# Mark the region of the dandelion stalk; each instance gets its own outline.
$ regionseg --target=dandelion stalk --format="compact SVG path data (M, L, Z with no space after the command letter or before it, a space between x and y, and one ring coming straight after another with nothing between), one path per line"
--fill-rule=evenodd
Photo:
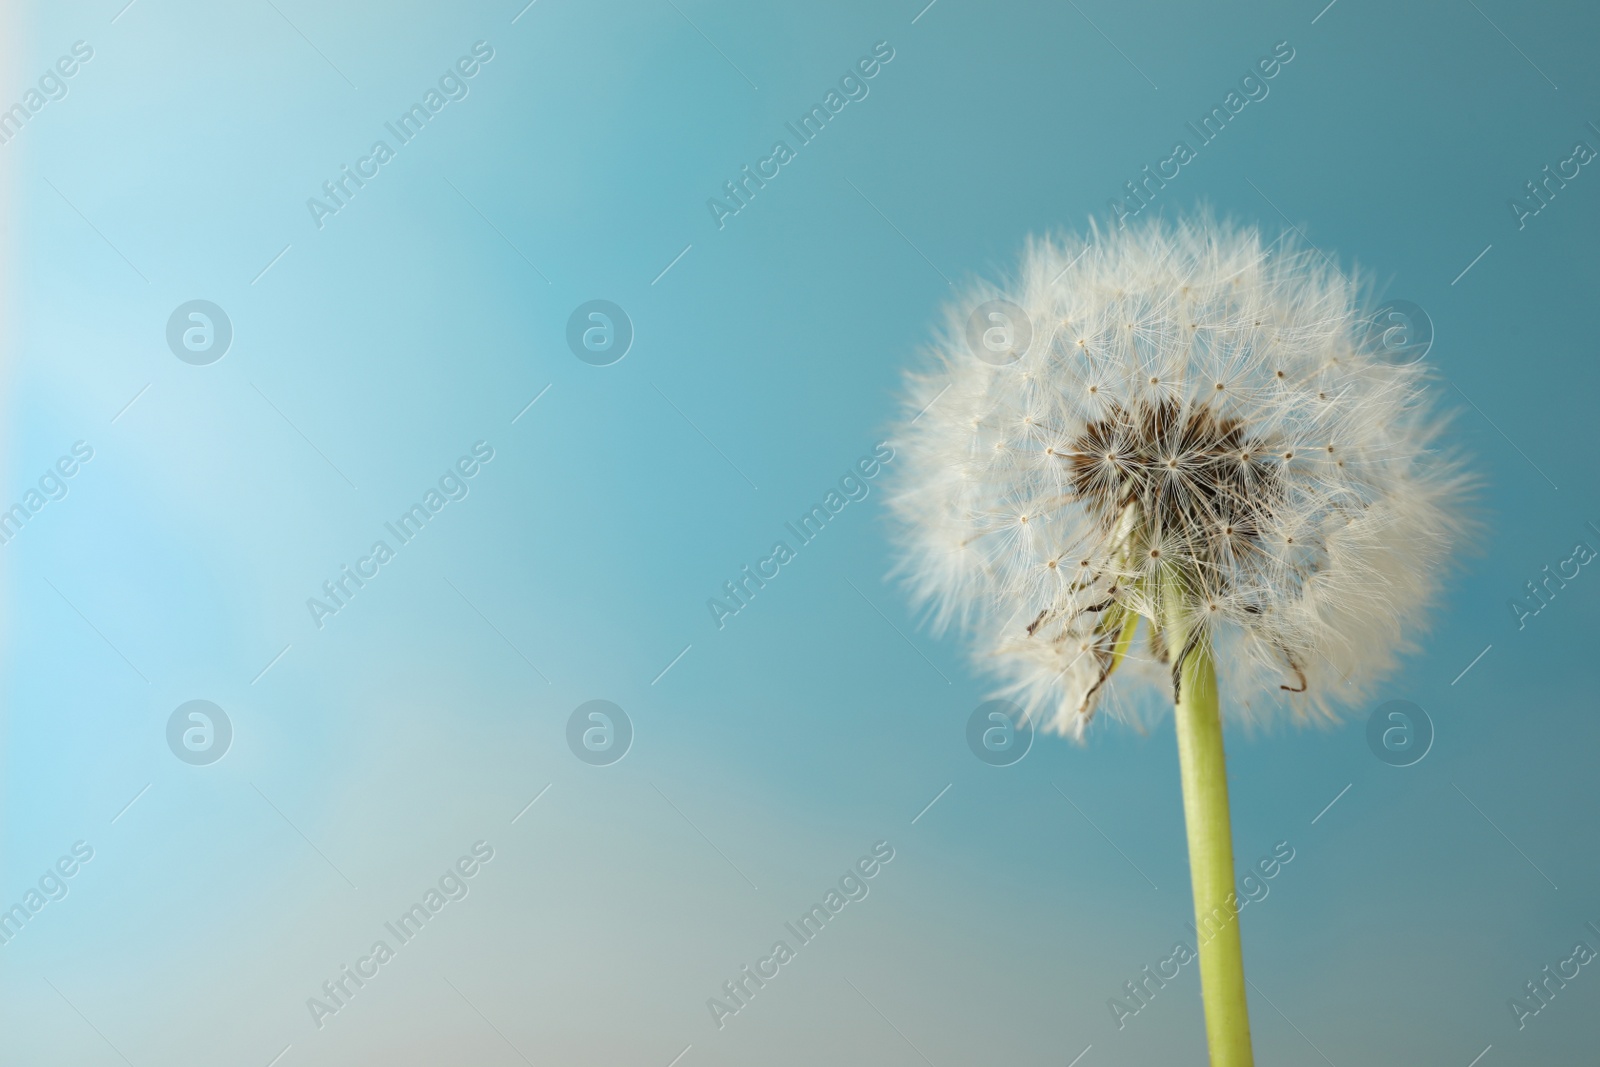
M1235 891L1231 826L1222 727L1215 670L1209 638L1202 636L1176 670L1175 718L1192 886L1202 995L1211 1067L1253 1067L1239 922L1232 898ZM1183 612L1173 612L1167 636L1169 647L1185 648L1190 635L1183 631Z

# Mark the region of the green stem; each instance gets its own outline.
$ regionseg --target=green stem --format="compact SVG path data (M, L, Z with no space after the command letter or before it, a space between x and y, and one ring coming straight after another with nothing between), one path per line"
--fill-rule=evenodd
M1211 1067L1252 1067L1253 1063L1237 906L1234 901L1234 870L1223 739L1214 662L1208 639L1198 641L1182 665L1175 715L1196 924L1203 1003ZM1168 646L1175 656L1187 640L1175 611L1169 609Z

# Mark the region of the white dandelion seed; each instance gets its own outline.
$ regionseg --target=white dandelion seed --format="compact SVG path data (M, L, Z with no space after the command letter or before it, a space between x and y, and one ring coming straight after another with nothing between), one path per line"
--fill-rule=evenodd
M1414 644L1451 547L1464 530L1459 507L1467 483L1459 463L1435 448L1442 420L1426 403L1427 370L1387 359L1367 330L1359 288L1312 251L1266 246L1256 232L1201 220L1029 245L1014 290L983 288L951 310L931 368L913 376L905 407L913 414L944 395L896 436L902 467L892 502L904 530L901 571L938 624L961 623L1010 694L1046 728L1080 737L1099 709L1143 724L1170 695L1176 654L1161 634L1176 627L1213 647L1230 716L1258 724L1285 707L1299 718L1328 720L1338 703L1358 703ZM975 356L967 336L967 309L996 298L1014 301L1032 324L1032 343L1015 363L997 366Z
M1461 510L1470 483L1459 461L1436 448L1443 420L1427 403L1425 368L1387 359L1362 314L1362 291L1319 254L1285 244L1269 250L1256 231L1198 220L1030 244L1012 290L984 287L951 311L931 368L912 376L907 420L896 435L901 469L891 500L904 532L900 571L940 625L959 623L1029 716L1079 740L1099 710L1141 723L1159 703L1174 707L1208 1041L1213 1067L1249 1067L1253 1064L1235 889L1218 674L1232 717L1259 724L1285 705L1300 720L1331 720L1337 704L1361 701L1414 643L1453 544L1468 529ZM993 301L1010 302L993 320L1000 344L974 347L989 319L970 326L966 310Z

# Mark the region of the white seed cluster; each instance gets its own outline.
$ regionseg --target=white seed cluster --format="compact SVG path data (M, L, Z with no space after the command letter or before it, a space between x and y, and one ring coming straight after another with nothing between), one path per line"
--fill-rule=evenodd
M1469 486L1459 462L1434 447L1442 422L1425 401L1426 369L1391 359L1367 327L1360 288L1317 253L1204 218L1031 243L1013 286L980 288L953 308L927 369L910 376L905 416L893 442L903 458L891 501L903 531L902 574L939 624L960 623L1018 701L1046 727L1080 737L1099 706L1137 723L1170 700L1178 632L1213 643L1227 714L1257 723L1285 706L1300 717L1331 718L1335 704L1359 701L1407 649L1438 590L1441 565L1466 528L1461 509ZM1022 309L1033 333L1021 358L1002 366L978 357L968 336L971 309L999 299Z

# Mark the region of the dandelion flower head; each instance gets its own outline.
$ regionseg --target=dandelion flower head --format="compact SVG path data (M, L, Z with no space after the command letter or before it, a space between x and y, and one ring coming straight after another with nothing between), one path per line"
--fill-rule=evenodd
M1012 697L1047 728L1081 737L1098 710L1139 723L1172 697L1173 665L1202 639L1211 643L1228 715L1257 724L1285 711L1302 719L1332 719L1338 704L1360 701L1414 644L1453 542L1460 538L1466 481L1459 462L1436 446L1443 420L1427 400L1428 369L1388 352L1366 313L1364 289L1318 252L1204 217L1030 243L1012 286L981 286L951 308L927 366L912 375L896 443L902 469L891 500L903 541L900 571L939 625L959 624Z

